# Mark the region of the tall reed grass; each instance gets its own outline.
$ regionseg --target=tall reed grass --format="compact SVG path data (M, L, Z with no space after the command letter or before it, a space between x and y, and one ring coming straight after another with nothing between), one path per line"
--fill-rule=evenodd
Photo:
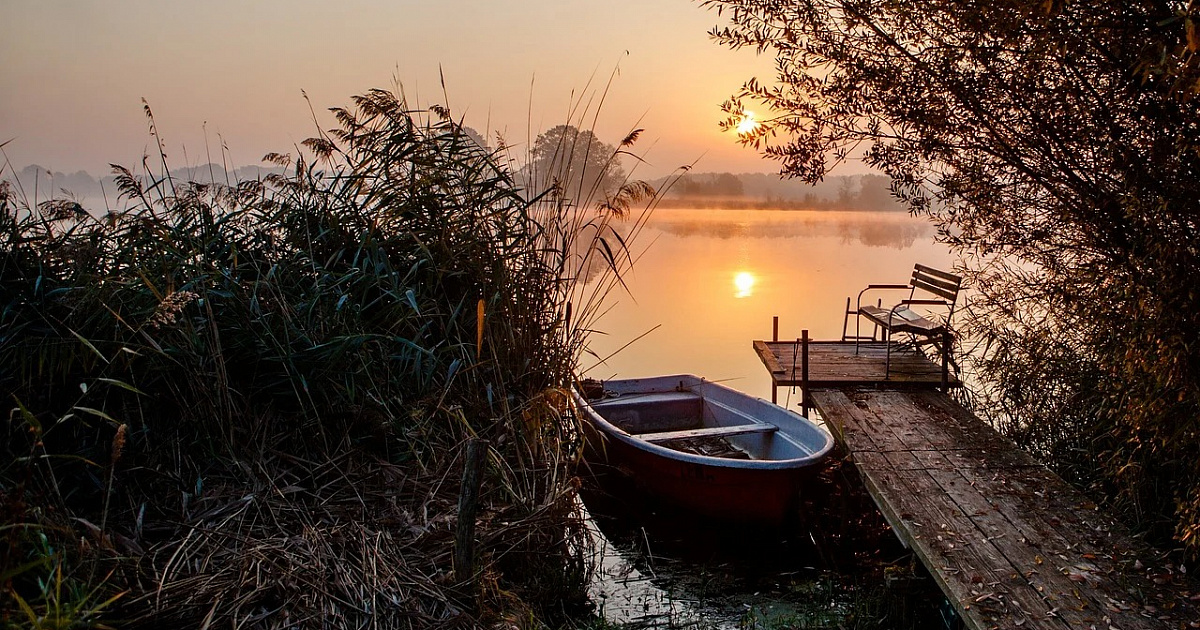
M142 176L115 166L125 209L97 218L72 201L29 203L7 185L0 190L0 391L11 392L0 471L6 624L45 626L49 610L72 604L82 625L409 628L546 620L583 601L588 545L574 508L574 468L581 449L567 394L605 300L636 257L630 245L656 198L651 187L631 180L602 198L569 198L562 173L540 189L523 188L510 173L508 151L481 148L444 107L413 108L394 92L374 90L333 111L337 127L305 142L298 155L269 154L288 174L226 185L178 181L167 174L165 155ZM479 580L463 580L449 571L463 442L471 437L488 440L478 531ZM68 588L44 589L51 574Z

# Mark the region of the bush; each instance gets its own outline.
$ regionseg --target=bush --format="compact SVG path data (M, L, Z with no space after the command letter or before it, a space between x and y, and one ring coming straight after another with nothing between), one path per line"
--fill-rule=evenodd
M89 601L120 595L107 616L135 626L198 625L222 618L265 628L304 625L318 618L327 627L358 626L367 618L387 628L458 624L526 606L583 600L586 542L575 518L572 469L580 451L566 392L585 342L590 313L630 259L608 226L621 204L592 212L571 207L552 191L534 196L516 186L499 156L479 146L441 107L415 111L391 92L372 91L336 113L338 128L306 142L307 157L267 156L289 175L224 185L141 178L115 167L127 210L95 218L75 202L56 200L31 207L0 187L0 386L13 406L0 464L9 603L36 600L35 536L47 536L64 547L59 568L96 586ZM448 571L463 445L470 437L488 440L478 536L480 576L462 579ZM625 206L651 191L630 184L623 189Z

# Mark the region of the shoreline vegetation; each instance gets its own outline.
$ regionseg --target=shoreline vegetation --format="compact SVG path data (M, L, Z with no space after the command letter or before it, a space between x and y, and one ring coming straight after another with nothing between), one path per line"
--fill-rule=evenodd
M749 78L723 104L722 130L736 132L743 145L778 163L781 175L816 183L851 154L892 179L897 197L916 214L927 216L958 261L971 301L955 325L965 371L977 377L972 399L976 412L1155 544L1174 550L1194 570L1200 560L1200 296L1193 281L1200 269L1200 4L1192 0L1053 2L1034 0L966 5L958 2L886 3L766 3L749 0L702 0L701 5L730 19L709 33L721 46L774 58L774 76ZM772 112L758 120L750 111Z
M588 609L585 590L592 556L578 508L575 469L581 447L568 393L594 319L636 255L628 250L657 196L650 185L624 177L613 190L590 189L567 160L551 160L552 171L510 172L504 148L486 149L440 105L416 110L393 92L374 90L333 111L337 127L305 142L301 155L268 155L276 170L259 179L198 182L174 177L163 152L144 162L146 177L116 166L114 181L125 209L96 216L72 199L28 202L30 192L0 182L0 384L10 411L0 448L0 554L6 627L243 627L406 628L558 625ZM582 134L563 134L548 152L571 157ZM636 141L636 131L602 158L612 164ZM147 106L151 136L163 146Z

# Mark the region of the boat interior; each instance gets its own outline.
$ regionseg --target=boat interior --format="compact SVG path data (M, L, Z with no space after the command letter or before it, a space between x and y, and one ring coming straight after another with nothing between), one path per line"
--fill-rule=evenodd
M590 402L593 409L606 420L628 434L647 442L694 454L737 459L778 460L801 458L811 455L814 451L770 423L759 420L738 409L692 392L670 392L636 393Z

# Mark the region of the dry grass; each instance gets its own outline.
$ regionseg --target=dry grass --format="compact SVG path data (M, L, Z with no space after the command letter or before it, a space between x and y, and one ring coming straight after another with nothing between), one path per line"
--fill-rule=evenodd
M579 439L566 395L605 297L636 258L625 235L639 230L655 196L645 184L628 181L602 200L569 200L557 185L544 192L522 190L508 173L505 156L476 145L442 107L416 111L395 94L375 90L334 112L339 126L305 143L306 156L268 155L290 175L231 185L204 185L116 170L128 209L99 218L60 203L29 204L8 188L0 188L0 364L0 389L14 393L0 461L0 494L5 624L47 628L56 609L80 627L415 628L554 623L584 604L589 542L574 510ZM464 444L469 439L487 440L476 533L478 580L458 580L450 569Z

